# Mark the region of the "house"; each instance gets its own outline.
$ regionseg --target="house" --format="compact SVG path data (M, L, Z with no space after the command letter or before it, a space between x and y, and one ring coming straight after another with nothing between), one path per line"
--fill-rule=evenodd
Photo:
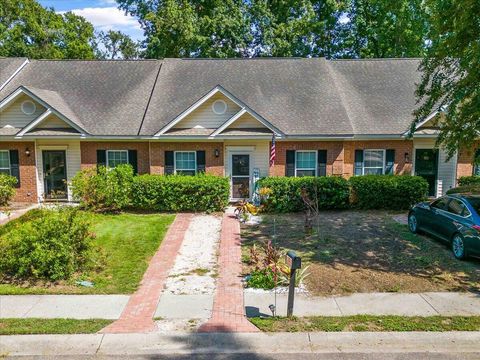
M103 164L109 166L130 162L138 174L194 174L200 171L231 177L231 199L251 196L253 176L274 176L335 175L347 177L366 174L416 174L425 177L430 185L430 195L441 194L455 185L458 177L473 174L475 149L462 149L448 161L445 151L435 149L436 131L433 115L419 125L412 139L407 136L416 102L414 94L416 84L420 79L417 59L339 60L289 58L285 59L216 60L210 59L174 59L131 61L30 60L22 58L0 58L0 171L19 178L16 200L32 202L72 198L68 183L79 170ZM269 162L272 138L275 138L276 157L273 164Z

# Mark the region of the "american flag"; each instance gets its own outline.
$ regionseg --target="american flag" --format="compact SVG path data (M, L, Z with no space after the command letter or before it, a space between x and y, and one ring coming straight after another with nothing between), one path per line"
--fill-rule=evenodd
M275 139L275 134L273 134L271 143L270 156L270 166L273 166L275 161L276 154Z

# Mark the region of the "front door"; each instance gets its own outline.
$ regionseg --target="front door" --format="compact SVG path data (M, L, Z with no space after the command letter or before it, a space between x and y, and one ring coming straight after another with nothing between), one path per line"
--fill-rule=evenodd
M68 195L67 190L66 161L66 151L50 150L45 150L42 152L43 160L44 185L45 199L67 199Z
M250 155L246 154L231 154L231 189L232 199L245 199L250 198Z
M438 173L438 149L416 149L415 158L415 174L422 177L426 179L429 185L429 196L435 196L436 184L437 177Z

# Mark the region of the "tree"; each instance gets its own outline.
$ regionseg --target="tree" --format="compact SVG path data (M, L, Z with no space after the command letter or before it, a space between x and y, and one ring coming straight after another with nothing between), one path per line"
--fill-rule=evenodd
M436 144L445 146L449 156L453 156L457 149L471 146L478 137L480 129L480 2L476 0L427 0L427 5L431 13L430 20L430 30L428 35L430 42L420 66L423 76L417 90L418 99L421 104L415 112L416 119L412 127L412 133L416 123L439 110L443 110L443 117L437 117L440 133Z
M134 41L126 34L119 31L109 30L108 32L100 31L96 36L95 53L97 58L102 59L135 59L139 57L140 53L140 43Z
M31 58L61 59L68 58L90 59L94 57L92 42L94 38L94 27L84 19L70 12L63 14L58 14L51 8L43 8L36 0L3 0L0 9L0 56L23 56Z
M350 0L349 8L346 15L349 20L348 26L351 39L344 39L351 47L351 55L355 57L366 58L421 57L424 53L428 29L428 16L423 0L398 0L394 1L378 0Z

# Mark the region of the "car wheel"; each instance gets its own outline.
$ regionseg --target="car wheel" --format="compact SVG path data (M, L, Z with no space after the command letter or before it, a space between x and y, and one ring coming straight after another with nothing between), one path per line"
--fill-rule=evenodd
M465 259L466 256L465 251L465 247L463 238L461 234L455 234L452 241L452 251L455 257L456 258L460 260Z
M414 213L411 213L408 218L408 223L409 229L413 234L417 233L418 229L418 222L416 217Z

